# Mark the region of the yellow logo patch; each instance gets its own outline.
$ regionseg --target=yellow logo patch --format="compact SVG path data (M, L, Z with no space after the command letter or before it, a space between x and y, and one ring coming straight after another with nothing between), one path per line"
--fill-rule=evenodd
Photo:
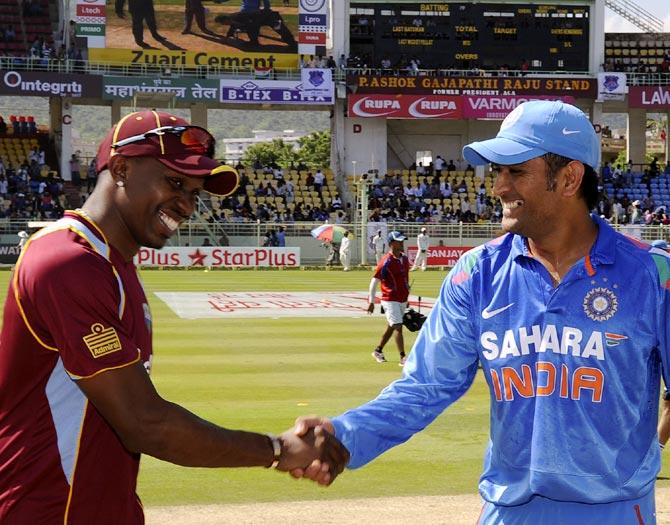
M117 333L115 329L111 327L105 329L101 323L96 323L91 326L92 333L83 337L84 342L94 358L96 358L121 350L122 347Z

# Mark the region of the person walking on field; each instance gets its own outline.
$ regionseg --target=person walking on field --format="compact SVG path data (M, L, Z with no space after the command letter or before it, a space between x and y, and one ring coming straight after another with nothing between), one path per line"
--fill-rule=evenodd
M351 258L350 247L351 242L349 238L349 232L345 232L343 235L339 250L340 261L343 267L343 271L350 271L350 262Z
M422 227L418 236L417 237L417 248L416 257L411 271L414 271L421 267L422 272L426 270L428 250L430 241L426 228Z
M97 153L99 178L94 190L81 209L67 212L63 218L29 238L15 267L3 311L4 320L0 337L0 523L52 524L56 523L143 525L143 507L135 492L141 452L186 467L273 467L285 471L308 465L318 458L332 466L328 484L346 464L347 453L333 436L319 429L299 438L292 429L278 436L224 428L204 420L184 408L159 396L150 378L153 352L151 311L132 260L142 246L160 250L193 213L201 189L223 197L232 194L239 183L236 171L214 160L214 137L206 130L165 112L143 111L124 116L106 135Z
M376 235L372 239L372 245L375 254L376 264L378 264L384 255L386 245L385 240L383 237L382 230L378 230Z
M19 249L19 251L22 251L29 237L29 235L26 231L22 230L18 232L17 236L19 237L19 241L17 245Z
M666 251L620 234L591 210L597 204L600 142L588 117L578 108L560 101L523 102L505 118L495 138L466 145L462 156L472 165L490 164L496 175L492 193L501 201L503 235L464 254L449 274L407 360L402 378L385 388L376 399L334 418L307 417L299 421L299 431L321 425L334 432L351 453L350 468L358 468L423 429L469 389L480 369L490 392L490 437L478 488L484 502L479 525L655 524L655 481L661 467L657 428L661 378L670 385L670 256ZM298 469L292 475L320 479L318 460L305 471Z
M383 350L389 339L393 336L400 358L400 366L405 365L406 357L404 347L403 324L403 316L407 307L409 292L409 262L407 256L403 253L405 236L397 231L393 231L388 234L389 252L381 259L370 282L368 313L373 314L377 287L381 283L382 296L381 304L387 320L387 326L379 343L372 353L373 358L379 363L385 363L386 359Z

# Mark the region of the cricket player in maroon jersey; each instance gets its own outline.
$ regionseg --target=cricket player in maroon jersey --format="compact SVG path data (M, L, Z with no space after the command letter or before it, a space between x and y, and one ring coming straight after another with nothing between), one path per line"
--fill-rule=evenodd
M333 436L320 429L303 439L290 430L278 436L226 429L203 420L183 408L160 397L150 379L152 351L151 312L132 260L141 246L161 248L192 213L199 190L225 196L233 192L239 183L236 171L214 160L214 138L205 130L164 112L146 111L126 115L103 140L97 158L99 176L96 189L80 210L65 213L64 218L34 234L25 246L11 280L0 338L0 523L25 524L143 524L143 510L135 491L141 452L184 466L213 467L267 466L284 471L306 466L319 457L330 465L322 483L330 483L348 460L348 453Z

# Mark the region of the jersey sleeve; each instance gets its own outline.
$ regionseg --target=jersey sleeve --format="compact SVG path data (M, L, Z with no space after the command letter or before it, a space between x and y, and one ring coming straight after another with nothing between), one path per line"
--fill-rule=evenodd
M659 341L659 350L663 364L662 369L664 383L667 388L670 383L670 258L666 255L653 254L652 257L656 265L660 282L656 324Z
M58 351L67 372L74 378L88 377L105 370L131 364L139 359L138 347L122 324L121 320L124 298L123 288L110 263L98 254L81 248L78 252L68 254L56 262L35 262L40 256L39 252L19 266L16 283L26 324L45 347Z
M356 468L362 466L395 445L405 442L414 434L422 430L450 405L462 396L472 384L477 370L478 357L470 308L471 283L459 281L463 263L459 262L450 273L443 284L439 297L420 332L403 370L403 376L383 390L376 399L334 418L335 433L351 453L349 468Z
M374 273L373 277L380 280L382 279L382 271L387 258L386 256L383 256L377 265L375 269L375 273Z

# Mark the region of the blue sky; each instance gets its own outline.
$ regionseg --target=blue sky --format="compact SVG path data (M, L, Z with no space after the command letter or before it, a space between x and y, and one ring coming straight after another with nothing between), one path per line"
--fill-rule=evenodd
M633 2L649 13L664 21L664 29L665 33L670 33L670 2L667 0L633 0ZM605 32L639 32L640 30L610 10L606 6L605 11Z

